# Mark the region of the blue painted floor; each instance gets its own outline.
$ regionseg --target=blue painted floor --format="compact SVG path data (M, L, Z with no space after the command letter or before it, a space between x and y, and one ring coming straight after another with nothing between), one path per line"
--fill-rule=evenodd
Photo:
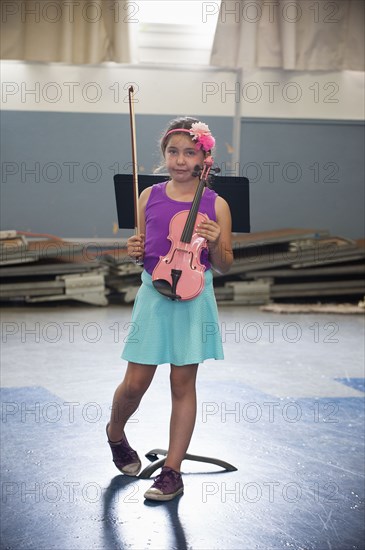
M1 548L9 550L85 550L89 549L212 550L300 549L305 550L362 550L364 546L364 319L356 316L294 315L280 316L250 308L221 308L220 313L226 360L202 364L198 377L198 423L188 452L220 458L238 467L236 472L225 472L217 466L189 461L183 463L185 493L170 503L145 502L143 494L153 481L123 476L114 468L105 435L105 424L109 416L111 397L125 370L125 363L119 359L130 316L130 307L89 308L65 306L53 308L8 308L2 314L2 411L1 434L2 464L2 501ZM127 436L141 456L154 448L167 446L170 401L167 365L160 366L138 412L128 423Z

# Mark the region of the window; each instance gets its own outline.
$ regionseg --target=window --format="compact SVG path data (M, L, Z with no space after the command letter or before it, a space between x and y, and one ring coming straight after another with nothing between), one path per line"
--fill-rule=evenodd
M191 65L208 65L220 8L220 1L211 2L196 0L165 0L159 1L141 0L137 2L138 10L136 17L138 21L137 30L137 39L138 61L142 63L149 63Z

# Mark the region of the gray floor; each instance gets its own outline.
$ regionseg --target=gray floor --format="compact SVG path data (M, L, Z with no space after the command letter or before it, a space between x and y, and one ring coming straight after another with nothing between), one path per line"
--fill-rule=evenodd
M113 392L123 375L125 363L119 358L127 332L131 307L114 305L107 308L64 306L56 307L5 308L2 317L2 549L15 550L147 549L240 550L268 549L359 550L364 547L364 471L363 467L364 403L364 318L354 315L279 315L261 312L258 308L219 308L226 361L208 361L200 367L198 378L199 402L197 424L189 452L225 459L237 467L236 472L225 472L216 466L188 461L183 463L185 494L168 504L147 503L142 496L152 480L124 477L114 468L104 432ZM152 448L167 446L170 401L167 365L161 365L137 413L130 421L126 434L142 456Z

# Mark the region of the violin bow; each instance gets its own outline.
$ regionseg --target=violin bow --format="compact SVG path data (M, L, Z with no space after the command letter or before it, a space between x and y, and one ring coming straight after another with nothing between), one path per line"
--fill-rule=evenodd
M133 99L134 91L134 87L130 86L128 90L129 104L130 119L131 139L132 157L133 173L133 188L134 208L134 212L135 234L138 235L140 230L139 210L138 205L139 196L138 183L138 167L137 158L136 137L135 122L134 103Z

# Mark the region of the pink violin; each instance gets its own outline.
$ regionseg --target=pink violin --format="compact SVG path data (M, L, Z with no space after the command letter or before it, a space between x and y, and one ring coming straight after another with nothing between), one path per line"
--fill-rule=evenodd
M218 171L218 169L212 169L213 159L210 155L205 159L203 170L198 166L195 167L195 177L201 170L200 180L190 209L179 212L173 216L170 222L168 239L172 242L168 255L161 257L152 274L152 281L155 288L162 294L173 300L191 300L200 294L204 287L204 275L205 267L200 261L201 251L208 246L205 238L198 235L195 227L202 221L208 219L207 215L198 212L201 199L210 171Z

